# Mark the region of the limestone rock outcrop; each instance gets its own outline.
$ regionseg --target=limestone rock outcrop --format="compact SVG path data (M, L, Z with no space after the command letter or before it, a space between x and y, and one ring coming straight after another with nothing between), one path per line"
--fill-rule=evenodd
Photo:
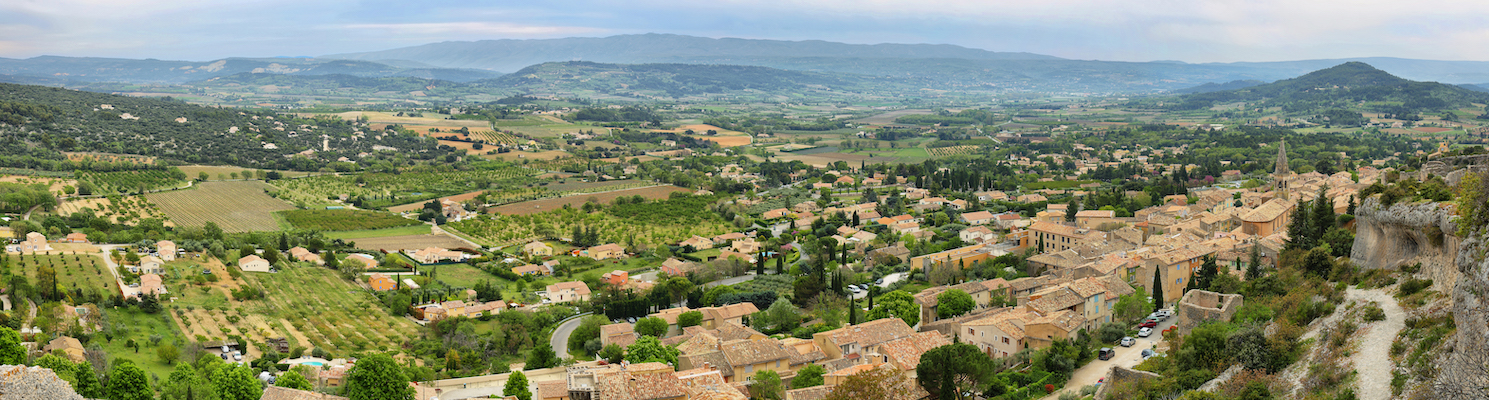
M1364 200L1356 210L1356 237L1350 258L1353 263L1363 268L1395 270L1401 266L1421 263L1423 269L1418 273L1425 278L1434 280L1434 289L1445 293L1453 289L1459 274L1458 260L1461 238L1456 236L1457 226L1453 219L1454 209L1453 204L1432 202L1399 203L1382 208L1376 195Z

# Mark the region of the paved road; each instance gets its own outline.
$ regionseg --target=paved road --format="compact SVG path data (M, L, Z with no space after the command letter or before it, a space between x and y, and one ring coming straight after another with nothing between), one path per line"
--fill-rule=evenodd
M563 323L556 328L550 338L550 345L554 352L561 358L570 358L567 346L568 340L571 335L582 323L585 317L590 314L586 313Z
M1131 347L1114 346L1116 354L1112 359L1104 361L1097 359L1074 371L1071 378L1063 388L1041 399L1048 400L1058 399L1061 394L1066 392L1077 393L1083 386L1095 384L1107 375L1113 365L1129 368L1141 363L1141 350L1152 348L1163 341L1162 331L1174 325L1177 321L1177 317L1170 317L1156 327L1152 335L1147 338L1134 337L1136 341L1135 345Z
M756 275L751 274L743 275L743 276L728 278L706 283L704 288L709 288L724 285L732 285L753 280Z

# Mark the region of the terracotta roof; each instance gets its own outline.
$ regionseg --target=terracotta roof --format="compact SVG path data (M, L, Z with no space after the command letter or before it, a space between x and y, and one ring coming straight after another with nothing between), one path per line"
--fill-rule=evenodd
M1024 336L1024 329L1023 327L1026 322L1027 313L1011 308L1005 308L987 317L980 319L963 323L962 326L993 326L1000 330L1014 340L1021 340Z
M729 321L718 325L716 336L721 340L728 341L747 339L754 337L762 337L766 335L736 322Z
M1078 233L1078 229L1075 227L1047 222L1040 221L1031 225L1029 229L1033 231L1049 233L1069 237L1078 237L1083 235Z
M553 292L572 289L579 295L583 295L590 294L591 292L587 285L581 281L572 281L570 282L562 282L549 285L545 288L549 293Z
M824 333L829 335L834 344L840 346L850 343L857 343L860 348L866 348L878 345L893 340L907 337L916 333L900 318L885 318L857 325L849 326Z
M1106 286L1106 299L1109 300L1117 298L1121 296L1135 293L1137 291L1131 285L1123 281L1118 277L1114 275L1106 275L1097 279Z
M588 250L592 252L600 252L604 251L617 252L623 252L624 248L619 245L614 243L610 243L589 248Z
M538 389L539 399L545 399L558 397L567 398L568 394L567 382L564 380L551 380L536 382Z
M1039 296L1039 298L1029 300L1026 304L1029 308L1043 315L1049 315L1055 312L1076 306L1084 302L1084 298L1072 290L1064 286L1043 290L1032 295L1030 297Z
M712 351L717 351L722 341L716 337L705 332L693 335L693 336L675 347L683 354L699 354Z
M785 393L785 400L824 400L834 387L832 386L820 385L806 388L788 390Z
M757 364L771 361L786 360L792 356L777 340L765 338L764 339L744 340L725 342L720 345L720 350L729 361L731 366L741 366Z
M1068 332L1076 329L1082 321L1077 313L1069 310L1061 310L1061 311L1029 321L1029 324L1049 324Z
M1105 284L1098 281L1095 278L1090 277L1078 280L1066 284L1070 289L1083 298L1088 298L1095 295L1104 293L1106 290Z
M990 220L994 218L993 214L987 211L980 211L974 212L961 214L962 219L966 221L977 220Z
M346 397L337 396L315 392L276 386L266 386L263 391L260 400L346 400Z
M796 338L781 339L781 343L791 355L790 365L794 366L807 363L815 362L826 358L826 356L815 343L815 341Z
M909 370L919 365L921 355L930 349L951 344L939 331L926 331L904 338L884 343L879 349L879 353L883 354L892 362L901 368Z
M748 398L739 388L738 384L731 384L725 381L722 369L707 369L699 368L673 373L680 380L687 393L687 398L691 400L747 400Z
M716 307L703 308L702 311L706 317L719 321L737 318L759 312L759 309L752 303L748 302L740 303Z
M1115 218L1115 212L1111 210L1084 210L1076 213L1076 218Z
M1290 210L1295 205L1288 200L1278 199L1272 199L1241 217L1242 221L1256 223L1269 222L1274 220Z

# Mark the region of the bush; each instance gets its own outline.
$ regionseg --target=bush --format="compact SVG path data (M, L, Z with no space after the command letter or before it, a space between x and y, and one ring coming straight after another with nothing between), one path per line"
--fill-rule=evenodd
M1424 280L1412 278L1400 284L1398 297L1406 297L1416 294L1433 285L1433 280Z
M1363 309L1362 316L1366 322L1375 322L1385 320L1385 313L1376 303L1372 302Z

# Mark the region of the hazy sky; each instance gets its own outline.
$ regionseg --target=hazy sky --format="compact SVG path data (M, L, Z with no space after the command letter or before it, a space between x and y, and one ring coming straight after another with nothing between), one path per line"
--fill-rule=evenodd
M1134 61L1177 60L1192 62L1267 61L1376 56L1452 60L1489 60L1489 1L1477 0L924 0L913 1L843 0L783 1L778 0L474 1L278 0L0 0L0 57L19 58L48 55L207 60L226 57L301 56L378 50L443 41L601 36L653 32L701 36L796 40L814 39L855 43L945 43L997 51L1024 51L1068 58Z

